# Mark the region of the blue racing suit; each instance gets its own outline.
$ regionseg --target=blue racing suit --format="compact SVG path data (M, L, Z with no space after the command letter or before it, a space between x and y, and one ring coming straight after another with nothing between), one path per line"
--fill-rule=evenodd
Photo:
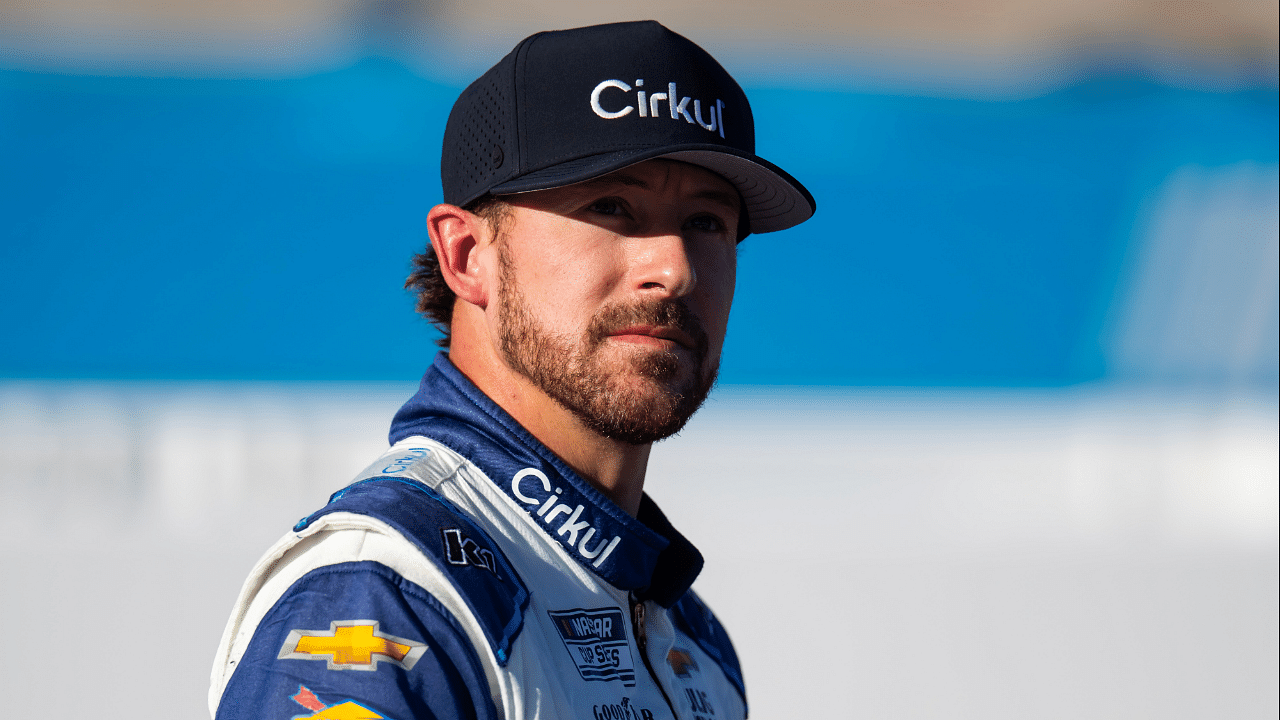
M301 521L263 556L245 583L222 638L211 677L210 710L215 720L298 718L363 719L384 718L714 720L747 716L739 661L722 626L690 588L703 559L646 495L636 518L629 516L573 471L480 391L441 353L425 375L418 392L395 416L390 434L391 448L321 509Z

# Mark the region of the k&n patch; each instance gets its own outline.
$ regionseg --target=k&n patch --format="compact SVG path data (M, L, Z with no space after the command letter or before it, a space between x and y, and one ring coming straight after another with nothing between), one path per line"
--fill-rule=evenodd
M580 609L548 612L582 678L589 681L621 680L625 686L635 686L635 669L626 633L625 619L621 610L616 608Z

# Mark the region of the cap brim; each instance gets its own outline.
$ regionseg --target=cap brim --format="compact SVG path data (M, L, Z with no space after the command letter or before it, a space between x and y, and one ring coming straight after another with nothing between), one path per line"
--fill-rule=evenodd
M807 189L783 170L761 158L719 145L705 144L676 146L658 149L626 150L579 158L531 172L491 188L489 192L496 195L520 193L566 186L585 181L650 159L667 158L703 167L723 177L737 188L743 199L753 233L775 232L798 225L812 216L816 209L816 203Z

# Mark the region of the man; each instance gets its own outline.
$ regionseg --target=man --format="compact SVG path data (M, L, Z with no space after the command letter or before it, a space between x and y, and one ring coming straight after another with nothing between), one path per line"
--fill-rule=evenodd
M721 625L690 589L703 559L642 492L651 443L678 431L707 395L715 379L734 289L736 243L748 234L790 228L813 214L813 199L797 181L754 155L753 121L742 89L701 47L653 22L604 25L532 36L462 93L445 131L442 177L446 202L428 213L431 245L408 284L419 291L419 308L446 331L446 346L391 426L391 449L266 553L246 583L221 643L212 678L210 712L221 718L742 718L747 712L737 658Z

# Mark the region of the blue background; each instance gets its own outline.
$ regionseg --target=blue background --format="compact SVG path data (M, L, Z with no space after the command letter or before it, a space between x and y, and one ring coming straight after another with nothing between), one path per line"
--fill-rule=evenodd
M438 159L444 119L461 87L424 78L389 60L369 59L339 71L294 79L149 79L0 71L0 212L0 377L346 380L416 379L434 355L435 331L412 311L413 299L401 288L411 256L428 242L422 218L439 199ZM1012 101L949 99L745 84L755 109L760 153L803 180L819 201L816 218L790 232L754 236L741 247L739 289L721 378L729 384L1064 385L1099 378L1107 372L1100 336L1143 200L1179 166L1278 162L1276 90L1219 93L1174 88L1121 75L1097 77L1042 96Z

